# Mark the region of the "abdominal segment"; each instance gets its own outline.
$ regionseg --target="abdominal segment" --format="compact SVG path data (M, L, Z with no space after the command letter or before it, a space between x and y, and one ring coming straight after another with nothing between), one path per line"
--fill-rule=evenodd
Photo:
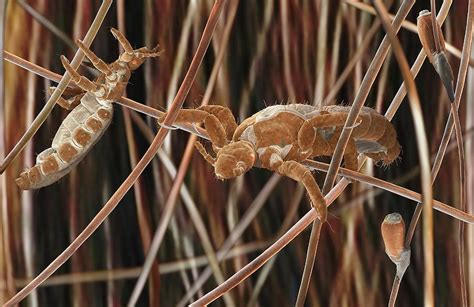
M52 184L68 173L78 163L84 158L87 153L102 135L111 122L113 111L112 103L105 101L99 102L94 95L87 93L81 100L81 104L74 108L64 120L53 139L52 146L39 154L36 160L36 165L22 172L16 180L17 185L22 189L37 189Z

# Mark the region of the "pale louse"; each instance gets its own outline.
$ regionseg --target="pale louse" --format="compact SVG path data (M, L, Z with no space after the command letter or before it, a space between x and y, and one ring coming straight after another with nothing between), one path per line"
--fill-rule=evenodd
M77 41L78 46L102 74L93 82L78 74L70 65L67 59L62 55L61 60L63 65L72 77L73 82L86 93L80 93L69 99L61 98L58 102L62 107L72 110L62 123L53 139L51 147L43 151L37 156L35 165L21 173L16 182L21 189L37 189L52 184L71 171L73 167L79 163L103 134L111 122L113 114L113 103L121 97L126 87L132 71L138 68L146 58L159 56L158 46L152 49L144 47L134 50L124 35L112 27L111 32L120 43L124 51L114 63L106 64L81 42Z

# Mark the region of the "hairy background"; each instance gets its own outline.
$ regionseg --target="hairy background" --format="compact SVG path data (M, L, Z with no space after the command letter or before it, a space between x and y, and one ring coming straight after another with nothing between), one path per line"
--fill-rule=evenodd
M206 56L184 106L192 109L202 102L219 50L225 47L225 26L229 24L230 34L210 103L230 107L239 122L269 105L290 103L327 104L351 104L369 64L385 33L380 26L340 88L334 85L361 45L376 18L341 1L303 0L231 1L225 6ZM68 175L55 184L35 191L21 192L13 181L24 168L32 165L37 154L50 145L56 131L67 112L57 106L26 148L1 177L0 303L9 298L52 261L89 222L126 177L149 145L149 135L157 131L156 120L117 105L112 125L87 157ZM174 180L157 157L104 224L45 284L24 301L24 305L120 306L128 301ZM386 255L380 233L380 226L385 214L398 211L409 223L415 202L354 182L331 208L327 224L323 227L307 303L312 306L379 306L387 304L395 268ZM130 79L127 97L164 111L172 100L193 56L213 2L208 0L125 1L122 15L115 1L90 49L107 62L115 61L119 53L118 45L109 31L111 27L125 27L126 36L134 47L160 45L164 52L159 58L149 59ZM211 166L196 152L192 158L184 182L204 221L213 246L217 250L258 196L264 197L265 203L237 243L236 254L220 264L226 278L254 258L311 207L299 184L284 177L268 190L262 190L273 173L256 168L235 180L217 181ZM21 0L7 1L4 25L4 49L59 74L64 72L59 59L61 53L71 59L75 51L73 41L84 36L100 5L99 1ZM138 305L176 305L204 267L169 267L172 262L204 256L204 249L188 212L179 198L149 280ZM303 269L310 231L305 231L278 254L263 278L258 272L229 293L239 307L250 302L263 306L294 305ZM7 62L4 66L5 97L1 108L2 158L14 146L46 101L48 87L53 83ZM437 212L434 216L436 305L461 305L458 255L459 223L452 218ZM421 191L414 127L406 99L393 120L402 148L401 158L388 167L365 169L368 173L416 191ZM416 80L424 114L428 140L433 155L437 150L449 112L448 98L433 68L426 62ZM417 231L412 245L411 264L402 283L397 306L417 306L423 303L423 253L421 232ZM397 62L389 55L365 103L383 113L403 81ZM434 199L459 207L458 163L456 149L447 153L434 188ZM461 50L465 26L467 1L454 1L443 29L447 41ZM180 166L189 133L173 129L162 148L176 168ZM462 100L460 114L465 130L468 180L472 185L471 130L473 109ZM421 47L417 35L402 28L398 34L409 62L413 62ZM429 1L418 1L406 19L415 23L419 10L429 9ZM468 266L473 271L472 226L466 237ZM468 78L463 99L472 100L473 82ZM217 285L212 276L197 294L206 293ZM460 59L448 55L456 77ZM36 11L43 19L33 18L26 5ZM389 12L396 12L400 2L394 0ZM47 24L63 33L63 38L51 32ZM467 274L471 279L470 296L474 295L473 274ZM314 172L321 185L325 173ZM93 79L90 69L83 68L81 72ZM468 204L472 213L472 200L469 196Z

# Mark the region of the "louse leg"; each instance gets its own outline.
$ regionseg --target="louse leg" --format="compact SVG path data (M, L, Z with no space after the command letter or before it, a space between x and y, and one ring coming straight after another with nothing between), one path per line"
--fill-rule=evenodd
M302 183L305 187L309 195L312 205L316 210L322 223L326 222L327 216L327 208L325 200L318 185L317 184L310 170L301 164L295 161L285 161L278 167L277 171L281 174L291 178L296 181Z
M214 146L218 148L222 148L223 146L227 144L226 132L222 124L216 116L208 113L204 120L204 125L207 132Z
M314 142L316 135L315 129L320 128L332 127L339 126L343 126L347 118L348 114L347 112L334 112L334 113L318 115L312 118L305 121L301 127L298 133L298 144L302 152L310 150Z
M60 96L58 99L57 104L61 106L63 108L69 111L73 109L78 105L79 105L82 97L84 96L85 92L82 90L78 88L66 88L66 89L61 97ZM50 96L55 89L55 87L51 87L48 89L48 93ZM62 97L63 96L70 96L72 93L73 97L66 98Z
M63 95L63 96L70 97L85 93L85 91L77 87L68 87L64 90ZM49 86L48 93L49 95L53 95L52 94L56 88L55 86L51 86L50 88Z
M84 90L88 92L97 93L99 93L102 88L101 86L89 80L83 76L82 76L74 70L67 59L62 54L61 59L61 61L63 65L66 70L71 76L73 82L79 87Z
M214 165L216 160L216 159L209 154L204 147L199 141L196 141L194 144L199 153L201 154L206 161L212 165Z
M218 105L207 105L205 106L201 106L196 109L200 110L205 111L216 116L219 120L223 127L226 132L227 139L231 140L234 133L237 128L237 124L235 118L232 113L230 109L226 107Z
M339 136L343 128L338 126L332 133L329 139L325 139L320 133L316 137L315 142L312 147L313 152L313 156L331 156L334 152L336 146L339 139ZM353 137L351 137L348 142L348 143L344 152L344 167L348 169L358 171L358 153L355 141Z
M205 111L197 109L183 109L178 112L178 115L175 121L176 124L198 124L203 123L211 141L216 148L221 148L228 142L226 136L226 131L223 125L215 115ZM165 115L157 121L160 125L163 122Z
M57 103L59 105L63 108L69 111L73 110L76 106L80 104L81 99L84 95L85 94L80 94L78 95L77 95L68 99L61 97L58 98Z
M326 222L327 216L327 209L326 202L310 170L303 165L295 161L283 161L278 151L274 148L271 147L266 149L264 153L260 157L262 166L294 180L303 184L309 195L312 205L316 210L322 223Z
M344 153L344 164L345 168L356 171L358 170L358 161L357 156L358 154L354 139L352 138L351 137Z
M93 52L79 40L76 40L76 43L80 50L81 49L86 56L91 62L95 68L99 70L102 73L106 75L109 79L113 76L113 72L110 68L108 64L107 64L102 60Z

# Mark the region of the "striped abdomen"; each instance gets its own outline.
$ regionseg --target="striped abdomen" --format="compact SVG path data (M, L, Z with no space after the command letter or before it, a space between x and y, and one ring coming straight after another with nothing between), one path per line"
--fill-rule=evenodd
M399 156L401 149L400 145L397 140L397 135L393 126L388 119L373 109L368 107L363 107L360 112L358 119L351 135L351 139L353 139L358 153L362 153L376 161L380 161L386 165L391 163ZM342 127L331 129L319 129L319 133L315 142L313 151L323 155L329 155L333 153L341 132ZM332 105L323 107L322 110L331 113L347 113L351 110L349 106ZM321 146L324 142L327 146Z
M395 129L388 119L371 108L365 106L361 111L359 117L361 120L360 124L353 129L352 137L356 143L357 151L364 154L369 157L386 165L394 161L399 155L401 150L401 146L397 140L397 135Z
M92 94L86 93L77 107L73 109L60 126L53 140L51 147L45 150L38 155L36 161L36 165L20 174L20 177L16 179L17 185L22 189L34 189L43 187L52 184L68 173L78 163L84 158L87 153L102 135L111 122L113 111L112 103L109 101L100 101Z

